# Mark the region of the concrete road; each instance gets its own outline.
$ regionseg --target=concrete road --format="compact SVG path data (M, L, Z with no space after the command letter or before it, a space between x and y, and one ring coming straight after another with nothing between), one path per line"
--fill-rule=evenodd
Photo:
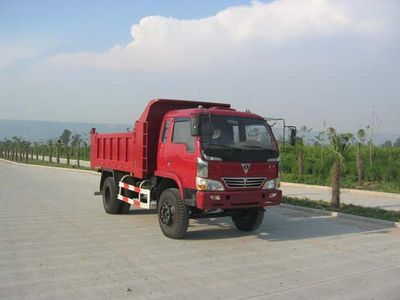
M220 219L191 220L186 240L172 240L164 237L158 228L157 217L154 212L132 210L126 215L105 215L100 198L92 195L97 188L99 178L97 174L75 171L16 164L0 161L0 299L219 299L400 299L400 230L379 225L326 216L285 207L279 207L268 210L262 227L256 233L246 234L236 231L228 218Z
M400 210L400 194L374 192L350 189L341 189L341 202L343 203L359 205L369 207L379 207L388 210ZM331 199L331 188L329 187L308 185L292 183L282 183L281 186L284 195L292 197L303 198L307 198L313 200L324 200L329 202Z

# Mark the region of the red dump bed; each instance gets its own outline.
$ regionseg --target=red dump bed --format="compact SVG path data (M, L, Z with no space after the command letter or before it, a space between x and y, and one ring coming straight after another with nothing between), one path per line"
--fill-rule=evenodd
M229 108L230 104L213 103L207 102L158 99L151 100L142 114L138 121L135 122L134 131L125 133L113 133L99 134L93 129L91 135L91 167L98 169L108 169L128 172L138 178L144 178L149 175L152 175L156 169L157 159L157 150L159 134L163 117L168 112L172 110L195 108L201 105L205 108L216 107L222 107Z
M92 149L91 158L91 164L92 168L107 168L128 171L132 171L132 165L134 154L134 136L133 132L125 133L121 133L99 134L94 132L93 129L91 136L91 145Z

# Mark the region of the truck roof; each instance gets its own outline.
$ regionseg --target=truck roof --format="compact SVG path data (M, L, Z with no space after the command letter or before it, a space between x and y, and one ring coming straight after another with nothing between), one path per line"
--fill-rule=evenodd
M191 109L199 107L199 104L205 108L218 107L230 109L230 104L225 103L221 103L200 101L178 100L170 99L152 99L148 104L138 120L140 122L152 121L159 120L160 122L165 114L170 111L175 110Z
M250 112L246 112L236 111L237 110L230 108L213 107L209 108L197 108L193 109L173 110L165 114L165 117L186 117L194 115L209 114L215 115L230 116L244 117L249 118L253 118L264 119L264 118L256 114Z

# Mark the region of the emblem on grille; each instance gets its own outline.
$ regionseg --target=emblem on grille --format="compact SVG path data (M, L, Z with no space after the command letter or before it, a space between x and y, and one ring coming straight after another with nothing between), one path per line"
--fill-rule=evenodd
M247 174L251 166L251 164L241 164L242 167L245 174Z

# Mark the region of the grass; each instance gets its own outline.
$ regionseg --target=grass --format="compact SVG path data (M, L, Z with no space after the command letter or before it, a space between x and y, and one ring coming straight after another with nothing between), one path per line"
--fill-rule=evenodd
M361 146L361 152L364 162L364 179L362 184L358 185L358 179L357 156L359 150L357 145L352 145L349 151L343 160L342 179L341 187L347 188L378 191L396 193L400 193L400 147L391 147L373 146L371 154L371 163L369 152L370 148L365 145ZM299 175L298 156L295 148L288 146L281 153L281 173L282 181L326 186L330 184L330 178L331 170L334 160L332 153L332 148L329 144L323 147L312 145L304 145L304 155L303 174Z
M70 169L74 169L85 170L94 171L94 170L88 167L82 166L79 167L75 165L70 164L70 165L59 163L61 164L55 163L57 162L52 162L32 159L28 159L28 164L44 166L55 167ZM26 162L25 158L21 161L14 161L16 162L24 164L26 164ZM14 160L9 160L9 159L7 160L12 161ZM2 159L6 159L6 160L8 159L4 158Z
M282 202L289 205L305 207L316 209L319 209L327 211L339 212L347 214L383 220L396 222L400 222L400 211L393 211L385 210L380 208L366 207L350 204L341 204L339 209L332 208L329 202L324 201L320 200L316 201L305 198L301 199L297 198L287 197L284 196Z

